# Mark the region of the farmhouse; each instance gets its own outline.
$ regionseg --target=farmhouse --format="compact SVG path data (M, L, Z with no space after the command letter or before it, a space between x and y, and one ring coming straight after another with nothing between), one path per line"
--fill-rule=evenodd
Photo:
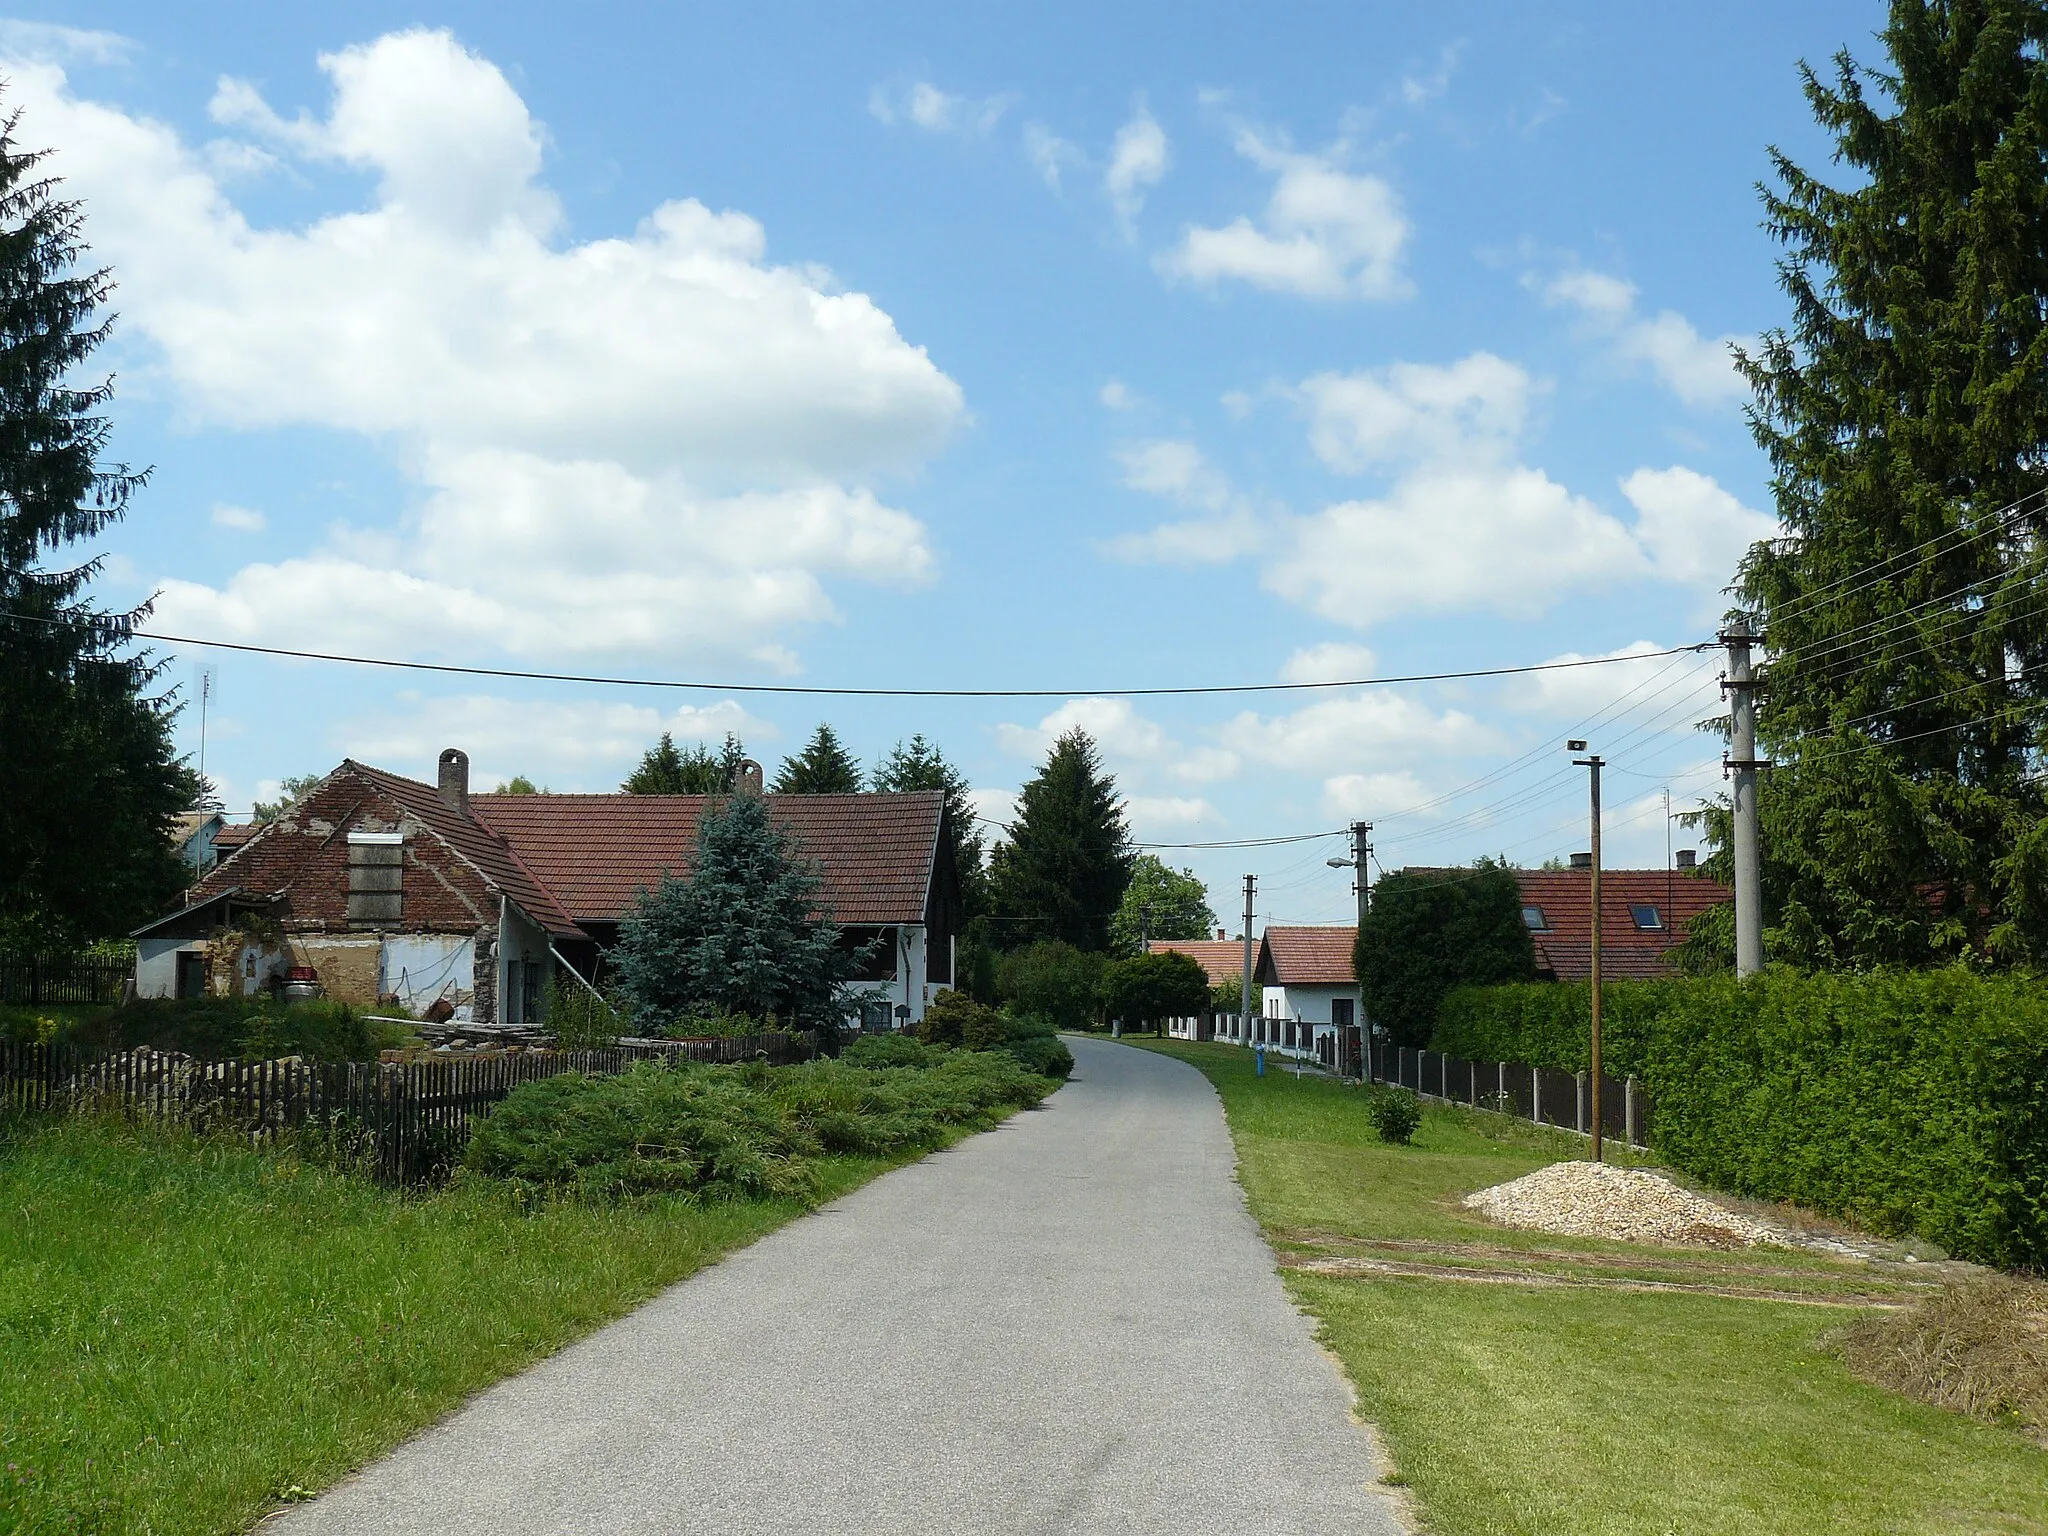
M327 995L369 1006L397 1004L417 1012L443 1002L461 1019L505 1023L540 1022L549 980L603 982L605 958L639 891L655 887L665 874L687 875L709 796L469 794L467 756L452 747L442 753L435 785L346 760L276 820L258 827L189 891L182 908L137 932L137 992L146 998L278 991L297 975L317 982ZM766 797L771 820L821 875L821 906L868 957L853 991L856 1019L871 1029L918 1021L936 989L950 985L960 905L941 793L925 793ZM746 764L739 793L761 794L759 766Z
M1275 926L1269 926L1261 939L1254 976L1263 989L1263 1042L1285 1053L1334 1059L1336 1032L1359 1023L1362 1009L1353 960L1357 930L1355 926Z

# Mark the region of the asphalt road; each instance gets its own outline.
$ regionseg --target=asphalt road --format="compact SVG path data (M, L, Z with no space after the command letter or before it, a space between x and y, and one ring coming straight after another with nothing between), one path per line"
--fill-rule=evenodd
M1350 1393L1285 1295L1232 1176L1233 1153L1213 1089L1185 1064L1106 1042L1075 1041L1076 1078L1042 1108L880 1180L738 1253L521 1376L502 1383L356 1478L265 1526L295 1536L725 1533L1157 1532L1311 1536L1400 1531L1365 1438L1349 1417Z

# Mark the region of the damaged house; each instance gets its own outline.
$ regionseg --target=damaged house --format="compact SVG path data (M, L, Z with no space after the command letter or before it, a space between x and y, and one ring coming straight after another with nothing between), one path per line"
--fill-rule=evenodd
M668 874L687 875L708 796L469 794L466 754L451 748L441 754L436 785L346 760L279 818L258 828L187 892L183 907L137 932L136 992L145 997L256 994L314 978L326 995L367 1006L396 1004L418 1014L443 1001L462 1019L504 1023L540 1022L550 979L603 981L604 958L638 895ZM921 1018L936 989L950 985L961 906L941 794L932 793L767 796L770 817L821 875L821 905L865 958L848 1019L870 1028L898 1027ZM759 767L747 764L739 793L761 793Z

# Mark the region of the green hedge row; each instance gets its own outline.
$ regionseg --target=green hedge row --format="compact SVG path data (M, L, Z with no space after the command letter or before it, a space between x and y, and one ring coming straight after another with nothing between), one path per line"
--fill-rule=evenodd
M1776 969L1739 983L1731 977L1619 985L1603 990L1603 1056L1610 1074L1638 1076L1652 1101L1652 1146L1667 1163L1730 1193L1789 1200L1891 1233L1914 1232L1962 1257L2012 1267L2048 1268L2048 982L1957 970L1809 976ZM1462 989L1445 1000L1433 1046L1454 1055L1583 1071L1587 1053L1587 992L1584 986L1536 985Z

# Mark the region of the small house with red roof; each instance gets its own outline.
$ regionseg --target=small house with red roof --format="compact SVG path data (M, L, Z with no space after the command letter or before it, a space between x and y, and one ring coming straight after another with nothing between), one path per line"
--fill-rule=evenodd
M1263 988L1263 1035L1260 1042L1286 1053L1335 1061L1337 1031L1360 1023L1363 1005L1352 958L1358 929L1350 925L1304 926L1268 926L1261 939L1254 978Z
M1601 882L1602 974L1608 980L1654 979L1679 974L1669 954L1686 939L1691 922L1704 910L1732 901L1732 890L1695 868L1688 853L1670 869L1603 869ZM1534 943L1538 968L1543 975L1564 981L1584 981L1590 976L1592 902L1590 856L1581 854L1565 869L1516 871L1524 921Z
M444 750L434 785L347 760L276 819L256 827L189 891L181 909L137 931L137 992L144 997L258 994L311 971L326 994L368 1006L394 1002L416 1012L443 1002L462 1020L512 1024L540 1022L549 980L602 983L604 959L641 892L689 871L709 796L469 794L466 754ZM820 908L866 958L850 993L863 1025L892 1028L920 1019L935 990L950 985L961 909L941 793L766 796L770 820L820 876ZM739 792L761 794L759 766L746 764Z
M1212 989L1242 978L1244 941L1231 939L1225 930L1218 929L1214 939L1186 940L1148 940L1145 947L1148 953L1174 952L1187 955L1202 965Z

